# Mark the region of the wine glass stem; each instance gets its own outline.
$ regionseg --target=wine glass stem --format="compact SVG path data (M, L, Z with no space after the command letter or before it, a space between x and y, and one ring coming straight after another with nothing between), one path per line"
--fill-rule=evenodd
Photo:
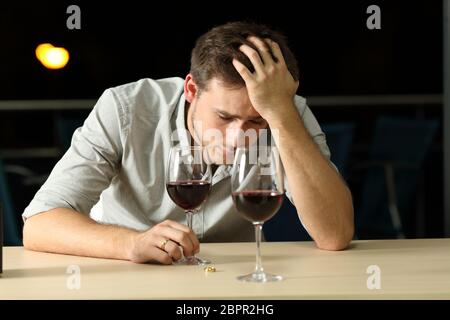
M255 273L263 273L264 271L262 266L262 262L260 248L261 243L262 223L254 223L255 229L255 237L257 249L256 256L256 262Z
M186 212L187 220L187 224L188 228L192 229L192 228L193 212L191 210L187 210Z
M187 220L187 224L188 228L192 229L193 212L192 210L187 210L186 213ZM193 254L192 256L186 257L189 258L190 258L194 256Z

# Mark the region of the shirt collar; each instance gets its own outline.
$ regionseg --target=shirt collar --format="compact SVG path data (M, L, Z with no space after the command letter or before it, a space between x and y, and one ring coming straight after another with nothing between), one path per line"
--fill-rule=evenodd
M177 143L174 142L173 144L179 144L182 146L190 146L190 134L188 130L185 125L185 107L186 101L184 93L180 95L180 98L177 106L176 115L175 128L173 129L177 131L177 135L174 137L177 138L179 142Z

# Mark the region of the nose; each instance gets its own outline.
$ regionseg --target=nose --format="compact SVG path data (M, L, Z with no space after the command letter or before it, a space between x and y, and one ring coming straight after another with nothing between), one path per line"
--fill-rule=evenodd
M246 121L235 121L235 123L228 128L226 134L226 143L228 147L236 149L236 148L248 146L256 137L257 133L254 129L249 127Z
M232 128L227 129L226 136L226 146L230 148L235 148L239 147L239 135L240 137L239 131L242 129L234 127Z

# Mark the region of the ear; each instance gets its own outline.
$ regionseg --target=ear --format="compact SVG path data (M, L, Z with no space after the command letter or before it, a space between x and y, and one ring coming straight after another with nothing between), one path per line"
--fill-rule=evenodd
M189 73L186 77L184 84L184 90L185 98L190 104L194 100L196 96L198 91L197 86L193 79L192 75Z

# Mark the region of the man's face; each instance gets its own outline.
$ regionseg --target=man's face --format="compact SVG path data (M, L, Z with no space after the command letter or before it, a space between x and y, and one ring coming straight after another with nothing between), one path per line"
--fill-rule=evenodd
M198 144L208 147L209 153L214 163L219 164L228 163L232 163L235 149L239 147L247 146L255 142L264 129L268 128L267 122L259 115L253 107L249 99L246 87L236 88L227 87L220 81L216 79L212 79L208 85L207 89L195 94L191 101L190 109L188 115L188 126L189 130ZM186 81L190 81L187 77Z

